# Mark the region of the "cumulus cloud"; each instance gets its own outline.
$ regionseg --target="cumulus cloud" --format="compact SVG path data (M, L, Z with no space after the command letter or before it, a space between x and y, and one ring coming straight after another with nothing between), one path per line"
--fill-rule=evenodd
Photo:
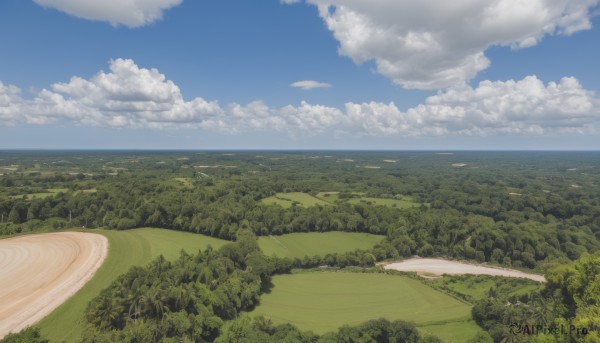
M440 89L460 84L471 79L479 72L487 68L491 63L484 53L487 48L494 45L511 47L517 49L536 45L544 36L554 34L568 35L591 28L590 15L599 0L491 0L487 1L469 0L440 1L434 0L410 1L384 0L306 0L306 2L318 6L320 16L339 43L338 53L351 58L357 64L371 60L375 62L377 71L390 79L396 84L406 88L421 89Z
M300 88L304 90L310 90L318 88L330 88L331 84L316 81L312 80L304 80L302 81L298 81L291 84L290 85L291 87Z
M106 21L110 23L114 26L123 25L133 28L143 26L161 19L164 11L181 4L182 0L80 0L33 0L38 4L44 7L53 8L66 13L77 17L91 20Z
M20 95L21 91L18 87L10 85L4 85L0 80L0 122L6 125L10 125L14 124L20 120L19 113L20 106L22 102L22 99Z
M215 101L207 101L200 97L185 101L178 86L155 69L140 68L133 60L119 59L110 62L109 71L102 71L87 79L75 76L67 82L54 84L40 91L31 99L22 98L20 88L0 82L0 125L23 123L43 125L60 120L67 120L84 125L119 128L140 128L163 129L194 128L233 134L250 131L273 131L288 132L291 136L342 133L355 136L424 136L457 135L478 136L511 134L518 135L562 134L566 133L597 134L600 122L600 101L593 92L586 90L575 78L566 77L557 82L544 83L534 75L520 80L496 81L484 81L475 87L463 85L447 89L427 98L424 103L403 111L394 103L367 102L363 103L347 102L342 109L303 101L298 105L271 107L262 101L255 101L244 105L235 103L222 106Z
M534 134L592 133L598 129L597 125L600 121L599 100L592 92L585 90L575 78L563 78L558 83L550 82L546 85L535 76L530 76L518 81L483 81L475 88L464 86L448 89L426 99L425 103L409 109L404 112L398 109L394 103L386 104L378 103L346 104L346 112L351 122L355 123L357 128L360 122L361 133L372 135L434 136L445 135L457 135L480 136L504 134Z

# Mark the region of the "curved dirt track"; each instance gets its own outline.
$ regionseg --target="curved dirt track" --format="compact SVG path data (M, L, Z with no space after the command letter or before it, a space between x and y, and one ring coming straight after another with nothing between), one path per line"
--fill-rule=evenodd
M525 278L535 281L542 282L546 281L543 275L531 274L516 270L496 267L491 267L441 259L425 258L412 258L399 262L391 263L384 266L385 269L391 269L400 271L419 272L428 273L437 275L450 274L452 275L463 274L486 275Z
M91 278L107 256L108 250L108 241L106 237L98 234L75 232L61 232L55 233L29 235L0 240L0 339L11 332L17 332L39 321L80 289Z

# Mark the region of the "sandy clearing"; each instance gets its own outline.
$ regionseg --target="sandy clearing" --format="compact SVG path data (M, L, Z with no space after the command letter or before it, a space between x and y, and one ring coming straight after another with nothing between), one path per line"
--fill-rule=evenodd
M542 282L546 281L543 275L531 274L511 269L478 265L461 262L442 259L424 258L412 258L399 262L391 263L384 266L385 269L391 269L400 271L419 272L429 273L438 275L449 274L456 275L463 274L486 275L525 278L535 281Z
M17 332L39 321L82 288L85 283L91 279L106 257L108 252L108 241L106 237L98 234L75 232L54 233L30 235L0 240L0 339L11 332Z

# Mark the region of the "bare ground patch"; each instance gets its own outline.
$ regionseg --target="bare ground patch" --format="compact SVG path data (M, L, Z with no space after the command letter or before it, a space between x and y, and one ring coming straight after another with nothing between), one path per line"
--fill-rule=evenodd
M96 271L102 264L108 253L108 241L106 237L98 234L75 232L54 233L23 236L0 240L0 317L0 339L11 332L17 332L35 323L44 317L83 287L92 277Z
M466 274L481 275L503 276L508 277L525 278L539 282L544 282L546 281L543 275L532 274L512 269L479 265L456 261L452 261L443 259L425 258L412 258L403 261L386 264L384 268L393 270L441 275L445 274L456 275Z

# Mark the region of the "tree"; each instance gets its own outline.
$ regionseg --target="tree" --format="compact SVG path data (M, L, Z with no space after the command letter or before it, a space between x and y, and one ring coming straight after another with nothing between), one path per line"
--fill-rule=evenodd
M13 224L17 224L21 223L21 217L16 205L15 204L9 213L8 218L8 222L12 222Z

